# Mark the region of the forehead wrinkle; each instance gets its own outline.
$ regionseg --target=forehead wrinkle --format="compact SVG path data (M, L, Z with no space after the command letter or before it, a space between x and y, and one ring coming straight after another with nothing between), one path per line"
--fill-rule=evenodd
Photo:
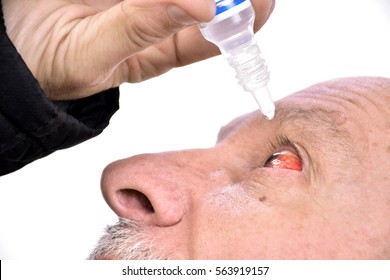
M328 100L332 103L340 105L347 109L347 111L353 110L362 112L366 115L377 116L379 112L382 114L389 115L388 105L390 100L390 79L378 77L357 77L353 78L342 78L329 81L318 84L306 89L304 94L315 94L324 100Z
M340 142L345 142L345 139L350 140L351 135L343 125L346 121L345 115L341 112L336 110L328 110L318 106L309 108L295 107L282 107L278 112L278 117L279 127L289 130L292 125L295 127L299 126L302 131L314 132L317 134L323 134L337 139L335 140L343 140ZM322 137L318 140L329 140Z
M366 84L360 85L352 84L352 85L340 87L340 85L326 85L326 94L321 94L321 97L325 100L329 99L329 100L339 104L341 100L343 105L343 106L347 108L351 108L355 110L363 111L365 115L370 115L377 112L383 104L383 97L378 93L378 89L370 85Z

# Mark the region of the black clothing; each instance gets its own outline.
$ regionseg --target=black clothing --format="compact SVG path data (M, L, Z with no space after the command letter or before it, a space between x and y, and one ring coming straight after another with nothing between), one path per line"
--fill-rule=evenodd
M7 35L4 23L2 9L0 9L0 176L14 171L37 159L41 158L57 150L67 148L100 134L108 124L111 117L119 108L119 88L109 90L90 97L75 101L57 102L50 101L45 95L37 81L29 70Z

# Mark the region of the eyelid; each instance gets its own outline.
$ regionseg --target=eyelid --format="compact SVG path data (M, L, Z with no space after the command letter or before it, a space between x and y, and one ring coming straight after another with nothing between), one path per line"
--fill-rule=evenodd
M270 141L268 147L268 154L273 154L273 153L281 151L281 148L284 147L291 147L293 148L292 152L296 153L299 158L302 159L301 155L300 157L299 149L298 149L296 144L290 140L287 136L283 135L277 135L274 141Z

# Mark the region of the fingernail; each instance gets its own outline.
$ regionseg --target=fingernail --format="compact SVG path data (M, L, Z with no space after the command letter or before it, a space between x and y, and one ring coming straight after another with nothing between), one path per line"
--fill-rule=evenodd
M170 5L169 7L168 5L167 11L170 17L177 22L186 25L190 25L198 23L199 22L189 15L189 14L179 7L175 5Z

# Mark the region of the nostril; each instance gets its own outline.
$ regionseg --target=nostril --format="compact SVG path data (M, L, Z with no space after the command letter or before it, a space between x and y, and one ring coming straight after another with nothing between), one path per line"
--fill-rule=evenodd
M124 189L117 191L118 200L121 205L127 209L129 209L137 211L141 211L147 214L149 214L154 213L154 209L149 199L142 193L136 190L130 189Z

